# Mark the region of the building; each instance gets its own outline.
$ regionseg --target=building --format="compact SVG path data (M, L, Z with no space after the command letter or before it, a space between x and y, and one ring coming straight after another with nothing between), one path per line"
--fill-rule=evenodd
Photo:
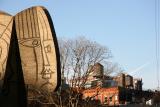
M143 86L142 79L138 79L134 78L130 75L122 73L121 73L116 76L108 76L104 75L104 69L103 65L99 64L101 63L97 63L94 65L90 66L89 71L88 69L88 73L87 75L83 77L79 77L72 79L71 79L69 83L71 87L79 87L80 84L85 84L83 85L85 89L90 88L92 88L98 86L97 84L98 84L102 87L104 88L105 86L105 88L114 87L121 87L131 89L142 90L142 84Z
M101 63L97 63L92 66L90 66L89 73L89 77L93 77L102 78L104 73L104 69L103 65L99 64Z
M70 82L73 84L72 87L76 87L80 84L82 83L84 84L83 86L85 87L81 87L82 91L83 99L87 99L87 98L91 99L98 100L102 103L100 104L112 106L124 104L133 103L141 103L145 101L143 100L147 100L154 94L151 92L147 91L143 91L142 88L143 82L142 84L142 79L138 79L133 77L133 76L127 74L121 73L116 76L108 76L104 75L104 66L99 63L94 64L96 65L90 66L88 73L88 75L84 77L80 78L75 78L73 81L73 78ZM77 85L74 85L75 84Z
M125 87L125 74L123 73L121 73L117 76L113 77L113 81L116 81L118 86L123 87Z
M132 89L128 89L123 87L112 87L108 88L96 87L98 88L93 88L87 89L82 92L84 100L86 98L90 98L95 99L100 101L102 105L116 106L120 105L124 105L130 103L139 103L143 101L143 97L146 95L150 95L146 92L142 91L136 91Z
M151 94L152 96L152 93L145 91L142 90L142 84L143 86L142 79L139 79L135 78L132 76L127 74L121 73L119 75L115 76L108 76L104 75L103 65L102 65L98 63L90 68L93 68L91 69L90 69L88 77L87 77L84 91L82 92L84 100L86 98L90 98L98 100L102 103L101 104L112 106L117 105L131 103L139 103L143 102L143 99L148 99Z
M135 78L132 76L127 74L121 73L116 76L110 76L104 75L104 66L99 63L94 64L96 65L90 66L88 73L88 75L81 78L75 78L70 81L72 83L72 87L79 87L77 86L83 83L83 85L84 87L79 88L82 89L81 92L83 96L83 99L97 100L101 102L102 105L115 106L131 103L141 103L146 101L150 99L153 94L152 92L142 90L142 84L143 86L142 79L139 79Z
M133 88L133 77L127 74L125 76L125 87L128 88Z
M93 99L100 100L101 104L110 105L119 105L120 100L119 99L119 88L117 87L114 87L110 88L95 88L87 89L82 92L83 96L83 98L92 97Z
M133 86L135 90L142 90L142 84L143 86L142 79L134 79L133 82Z
M124 105L132 103L144 103L149 100L153 96L153 92L147 91L138 90L125 88L123 87L115 87L105 88L101 87L98 87L94 88L86 89L82 91L83 97L83 99L91 98L91 100L99 100L103 106L104 105L113 106Z

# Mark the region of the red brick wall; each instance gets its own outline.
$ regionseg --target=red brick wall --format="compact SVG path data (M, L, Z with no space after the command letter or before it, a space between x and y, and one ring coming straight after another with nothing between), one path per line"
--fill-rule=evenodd
M100 100L102 104L117 105L119 104L119 97L118 99L119 95L119 91L118 87L115 87L111 88L101 88L87 89L82 92L83 94L83 96L84 98L96 96L93 98L96 99ZM98 92L98 96L97 94Z

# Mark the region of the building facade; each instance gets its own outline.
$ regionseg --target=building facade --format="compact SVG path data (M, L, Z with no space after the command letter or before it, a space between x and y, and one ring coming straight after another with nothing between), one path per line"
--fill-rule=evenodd
M123 104L127 103L126 102L126 100L124 96L125 94L125 90L119 87L103 88L102 88L98 87L100 88L95 88L87 89L82 92L83 96L84 99L88 97L89 98L95 99L100 101L102 103L100 104L112 106Z

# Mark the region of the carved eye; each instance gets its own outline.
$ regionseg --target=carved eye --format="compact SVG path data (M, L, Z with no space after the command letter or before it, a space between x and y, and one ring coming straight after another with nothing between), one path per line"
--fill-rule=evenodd
M44 42L43 40L45 52L47 53L51 53L52 52L52 48L53 42L52 40L45 40Z
M36 47L40 45L40 39L26 39L28 40L19 41L20 44L28 47Z
M52 46L48 45L45 47L45 51L48 53L52 52L51 51L51 47Z

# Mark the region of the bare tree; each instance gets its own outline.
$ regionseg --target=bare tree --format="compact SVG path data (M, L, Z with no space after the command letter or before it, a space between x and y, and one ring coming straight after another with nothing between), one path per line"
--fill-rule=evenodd
M58 41L59 43L60 53L61 65L61 69L62 79L64 79L64 76L63 78L65 71L68 71L69 67L68 69L69 64L70 52L71 51L70 48L70 41L68 40L63 39L59 39Z
M70 86L69 104L68 106L73 107L77 107L79 102L79 100L78 100L81 94L81 92L80 92L84 87L88 77L89 73L88 71L92 69L91 65L93 65L96 63L104 63L111 57L111 53L109 49L106 47L101 45L96 42L95 42L88 40L84 37L77 37L79 38L65 40L63 39L59 39L60 52L61 56L61 70L63 75L65 75ZM75 90L76 88L76 93L78 94L75 94Z
M71 40L69 45L71 52L70 50L70 55L71 55L69 60L69 64L70 70L69 72L73 72L69 74L74 74L71 76L74 83L69 84L72 86L70 87L74 87L78 86L78 88L79 88L83 87L86 81L85 80L86 80L89 73L88 71L92 69L91 66L92 65L94 65L96 63L102 63L106 61L111 57L111 53L109 49L106 47L99 44L95 42L90 41L83 37L79 37L74 40ZM84 81L82 81L82 77L83 79Z

